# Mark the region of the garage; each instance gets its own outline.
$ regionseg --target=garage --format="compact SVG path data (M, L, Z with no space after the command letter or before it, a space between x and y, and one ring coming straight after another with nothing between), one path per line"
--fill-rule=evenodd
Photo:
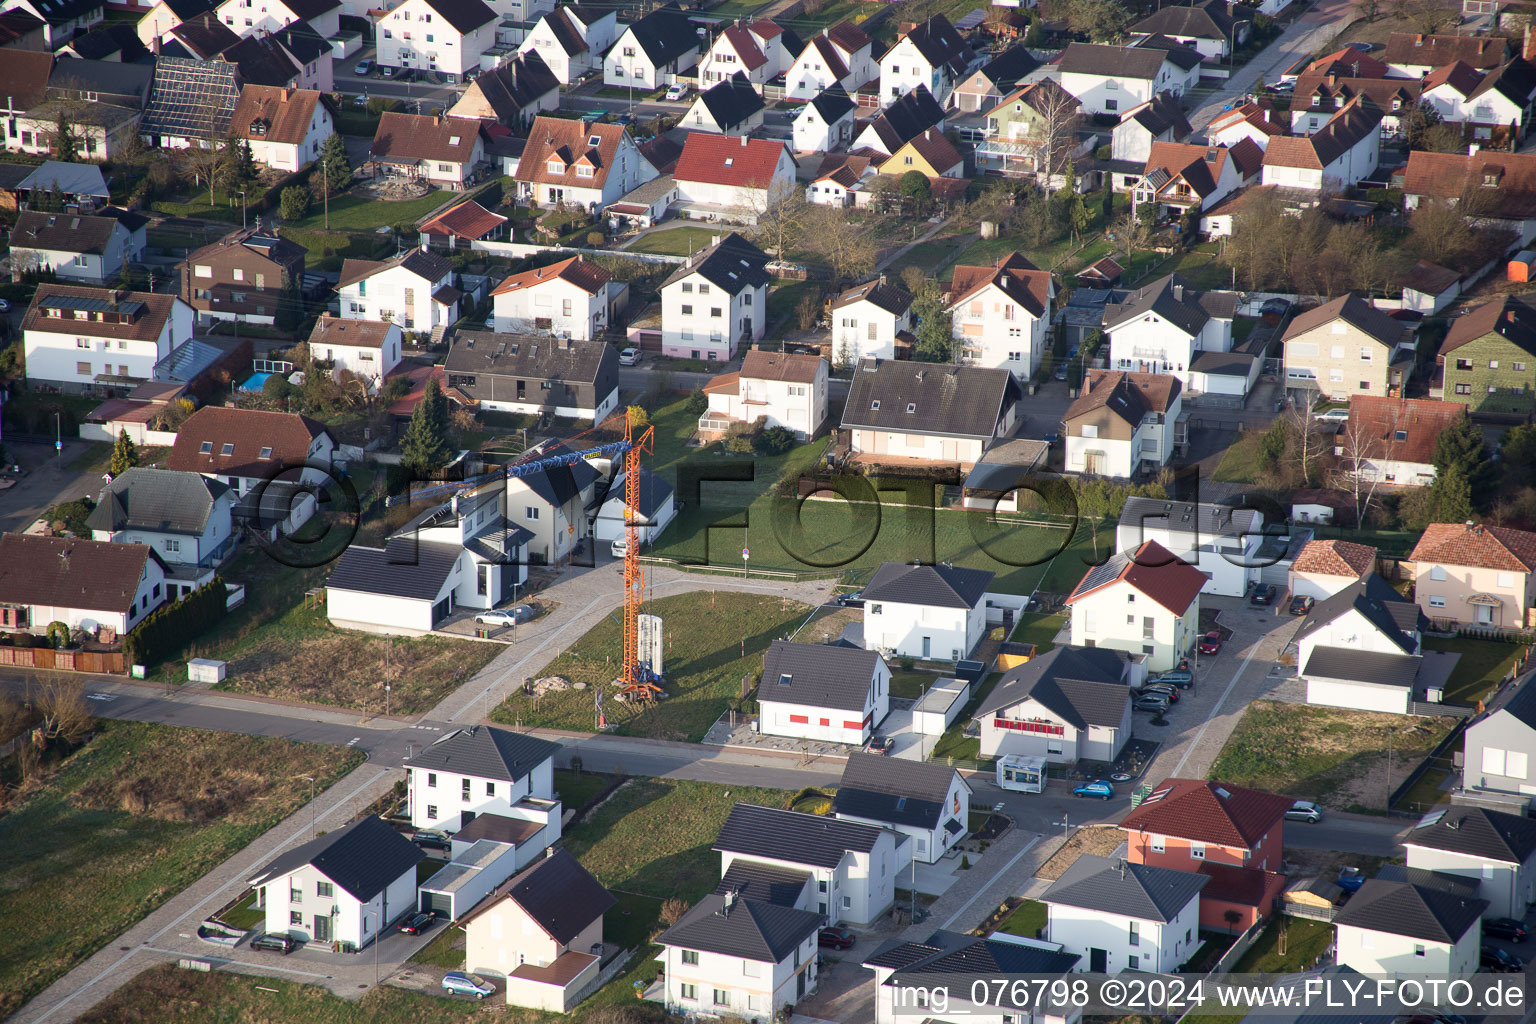
M431 911L450 921L456 920L464 915L499 885L516 873L516 847L512 844L482 838L466 849L418 887L418 908L424 911Z

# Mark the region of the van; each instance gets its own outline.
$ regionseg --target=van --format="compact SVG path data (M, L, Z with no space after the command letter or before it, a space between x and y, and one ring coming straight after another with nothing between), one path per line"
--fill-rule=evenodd
M620 538L613 541L610 548L612 556L616 558L622 558L627 556L629 548L627 538Z

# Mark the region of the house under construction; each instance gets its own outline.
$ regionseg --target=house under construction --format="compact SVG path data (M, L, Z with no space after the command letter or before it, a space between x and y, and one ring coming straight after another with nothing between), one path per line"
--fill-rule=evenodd
M162 56L156 64L149 100L141 121L140 131L155 148L205 148L224 139L228 134L239 95L237 65L220 59L210 61Z

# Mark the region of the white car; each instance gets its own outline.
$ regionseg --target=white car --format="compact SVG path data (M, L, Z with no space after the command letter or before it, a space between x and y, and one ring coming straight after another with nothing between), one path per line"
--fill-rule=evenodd
M1349 417L1349 410L1345 408L1343 409L1334 409L1321 413L1314 414L1313 418L1321 422L1330 423L1344 423L1348 421Z
M622 558L626 556L629 550L628 543L626 538L620 538L611 542L610 550L613 557L618 558Z
M665 93L665 101L674 102L682 100L687 92L687 87L681 84L672 84Z
M633 366L638 364L641 358L641 354L639 349L632 347L626 347L619 352L619 363L623 366Z
M499 626L510 626L530 621L535 616L531 606L519 604L510 609L490 610L475 615L475 621L480 624Z

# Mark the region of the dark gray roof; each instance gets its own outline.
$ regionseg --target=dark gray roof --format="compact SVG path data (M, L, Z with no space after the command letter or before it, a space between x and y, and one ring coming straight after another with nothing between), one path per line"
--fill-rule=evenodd
M113 24L104 24L77 38L67 44L69 50L79 58L87 60L104 60L116 54L121 61L134 62L148 55L149 51L138 37L133 25L120 22Z
M429 6L461 34L467 34L497 19L497 13L481 0L427 0Z
M125 529L135 529L200 536L204 531L218 499L230 491L228 486L214 479L195 473L136 467L128 470L113 480L103 492L96 507L87 519L87 525L93 530L113 532Z
M1487 900L1464 897L1433 888L1406 883L1369 879L1346 903L1335 919L1335 924L1441 943L1455 943L1475 924L1489 904Z
M764 109L764 101L743 72L738 71L729 78L722 81L701 94L698 101L703 103L713 121L723 132L744 124L747 120Z
M866 601L884 601L954 608L974 608L980 601L994 576L993 572L943 565L915 565L887 561L876 572L863 592Z
M105 253L119 221L116 217L22 211L18 216L11 234L12 248L33 248L52 251L101 255Z
M1199 52L1159 33L1145 37L1133 43L1133 48L1162 50L1165 54L1168 61L1183 70L1188 71L1200 65L1204 59Z
M47 160L43 164L29 168L28 172L15 187L20 190L40 189L45 190L55 189L66 196L77 195L96 197L107 199L109 195L103 174L99 165L74 163Z
M780 963L820 928L825 918L821 914L788 906L731 897L716 892L704 897L656 941L663 945L715 953L759 962Z
M250 881L254 885L286 876L307 865L312 865L334 883L365 904L407 872L412 872L425 855L422 850L376 816L370 815L344 828L327 834L301 845L267 863Z
M1133 864L1084 853L1039 898L1044 902L1168 923L1196 896L1209 880L1208 875L1143 864Z
M1454 894L1461 897L1477 897L1481 880L1449 873L1409 867L1403 864L1390 862L1381 865L1373 877L1385 881L1405 882Z
M1254 509L1232 507L1210 503L1179 502L1145 497L1129 497L1126 501L1118 520L1120 525L1139 524L1143 530L1159 530L1174 533L1198 533L1203 543L1214 537L1235 537L1245 534L1255 534L1259 531L1258 514Z
M1000 420L1023 393L1018 382L1008 369L889 360L879 361L865 360L855 369L841 425L846 429L867 429L973 438L992 438Z
M405 763L406 767L433 769L485 779L515 782L525 777L556 752L560 745L536 737L489 726L472 726L449 734L427 746L417 755Z
M509 883L507 897L516 903L559 944L569 944L584 929L616 903L616 899L565 849L553 850L517 875Z
M758 698L760 702L778 702L864 713L874 674L882 658L877 652L856 649L830 648L825 645L774 640L765 654Z
M1441 813L1437 811L1429 815L1402 840L1405 846L1417 846L1507 863L1525 863L1536 851L1536 820L1525 817L1472 806L1454 806Z
M674 499L674 490L669 482L642 465L639 470L638 482L639 499L633 512L649 520L655 516L656 512ZM609 498L616 497L623 501L626 493L626 478L622 474L610 488Z
M1122 722L1126 703L1130 698L1130 688L1121 682L1123 663L1119 654L1111 649L1064 646L1055 648L1006 672L974 713L976 719L1032 699L1079 730L1091 725L1117 726Z
M849 756L833 802L834 814L875 820L891 825L906 825L929 829L937 827L944 818L955 813L945 802L956 775L955 769L947 766L884 756L865 752L852 752Z
M692 24L674 2L653 11L627 27L653 66L659 67L668 64L683 54L699 46L699 40ZM620 38L625 33L621 25Z
M816 815L737 802L712 847L715 851L735 853L744 856L834 869L848 851L869 853L885 830L873 826Z
M1023 974L1062 974L1070 971L1080 958L1077 954L940 930L921 942L902 942L894 940L881 947L862 964L866 967L891 967L896 970L884 983L889 986L922 984L922 979L936 975L990 977L995 978Z
M70 22L93 11L99 11L104 5L103 0L38 0L36 7L40 15L51 25L66 25Z
M905 144L941 122L944 118L943 110L926 86L919 85L916 89L894 100L869 124L889 153L894 154Z
M1040 66L1026 46L1021 44L1011 47L982 66L980 72L1001 91L1008 92L1021 80Z
M696 273L704 277L712 284L734 296L747 287L755 288L764 287L772 280L765 268L769 260L767 254L735 232L731 232L714 245L696 255L667 278L662 287L684 279Z
M1536 730L1536 681L1536 670L1527 673L1516 680L1514 684L1504 688L1485 709L1488 716L1501 711L1507 712L1519 721Z
M867 301L886 312L899 316L905 313L912 306L913 296L904 289L887 281L886 277L882 276L874 280L850 288L838 296L833 303L833 310L861 301Z
M1151 100L1136 108L1126 116L1133 119L1155 137L1171 131L1173 140L1180 141L1187 137L1191 131L1179 97L1170 92L1165 91L1155 95Z
M542 821L510 817L490 812L483 812L476 815L474 819L454 833L453 840L463 843L473 843L483 839L501 843L518 844L532 839L546 826Z
M1247 378L1258 356L1240 351L1217 352L1213 351L1196 352L1190 364L1190 370L1204 374L1233 376Z
M1250 19L1231 17L1225 9L1225 3L1217 1L1185 6L1165 6L1132 26L1131 31L1135 33L1160 34L1177 37L1187 37L1230 42L1235 26Z
M527 51L489 71L481 74L476 80L476 86L502 123L511 126L521 119L523 111L553 90L558 90L560 82L537 51ZM551 25L564 25L563 10L547 17Z
M1407 600L1375 573L1371 573L1358 582L1314 605L1297 634L1298 641L1353 610L1358 612L1387 638L1407 654L1419 654L1417 642L1407 633L1420 629L1424 619L1416 603Z
M810 104L826 124L833 124L855 108L854 102L840 83L835 83L814 97Z
M1129 47L1073 42L1064 50L1058 64L1059 72L1130 78L1154 81L1168 56L1165 52L1154 48Z
M971 55L971 49L946 16L939 14L928 18L908 31L902 38L911 43L926 62L933 68L949 65L956 73L963 71Z
M1117 326L1153 313L1191 336L1197 334L1211 317L1230 319L1235 315L1236 297L1232 292L1201 292L1188 285L1181 276L1174 274L1159 280L1124 293L1119 302L1106 304L1104 322L1105 330L1113 331Z
M409 536L389 540L385 549L350 545L338 560L327 581L327 588L378 595L429 601L436 601L462 551L458 545L433 542L418 542Z
M329 41L324 38L306 22L297 22L271 34L279 42L288 53L302 64L308 65L331 50ZM321 0L322 5L327 3L333 7L338 5L328 0ZM286 0L291 4L299 0Z
M247 36L224 51L220 59L232 62L238 66L240 79L243 85L257 84L277 88L283 88L293 84L303 70L277 41L268 36Z
M609 370L618 362L612 347L602 341L580 341L555 338L547 335L494 333L481 331L460 331L456 337L444 363L445 373L490 374L541 381L558 381L573 384L595 385L603 373L606 363Z
M1412 655L1380 653L1352 648L1318 646L1314 647L1301 673L1306 678L1317 677L1339 680L1346 680L1413 688L1421 659Z
M520 478L532 491L553 506L562 506L578 495L597 478L598 474L586 460L578 458L567 464L552 466L540 472ZM548 458L571 453L571 449L562 443L539 451L539 458Z
M743 899L788 906L795 906L811 878L810 873L741 859L733 861L722 877L716 892L722 894L733 891Z

